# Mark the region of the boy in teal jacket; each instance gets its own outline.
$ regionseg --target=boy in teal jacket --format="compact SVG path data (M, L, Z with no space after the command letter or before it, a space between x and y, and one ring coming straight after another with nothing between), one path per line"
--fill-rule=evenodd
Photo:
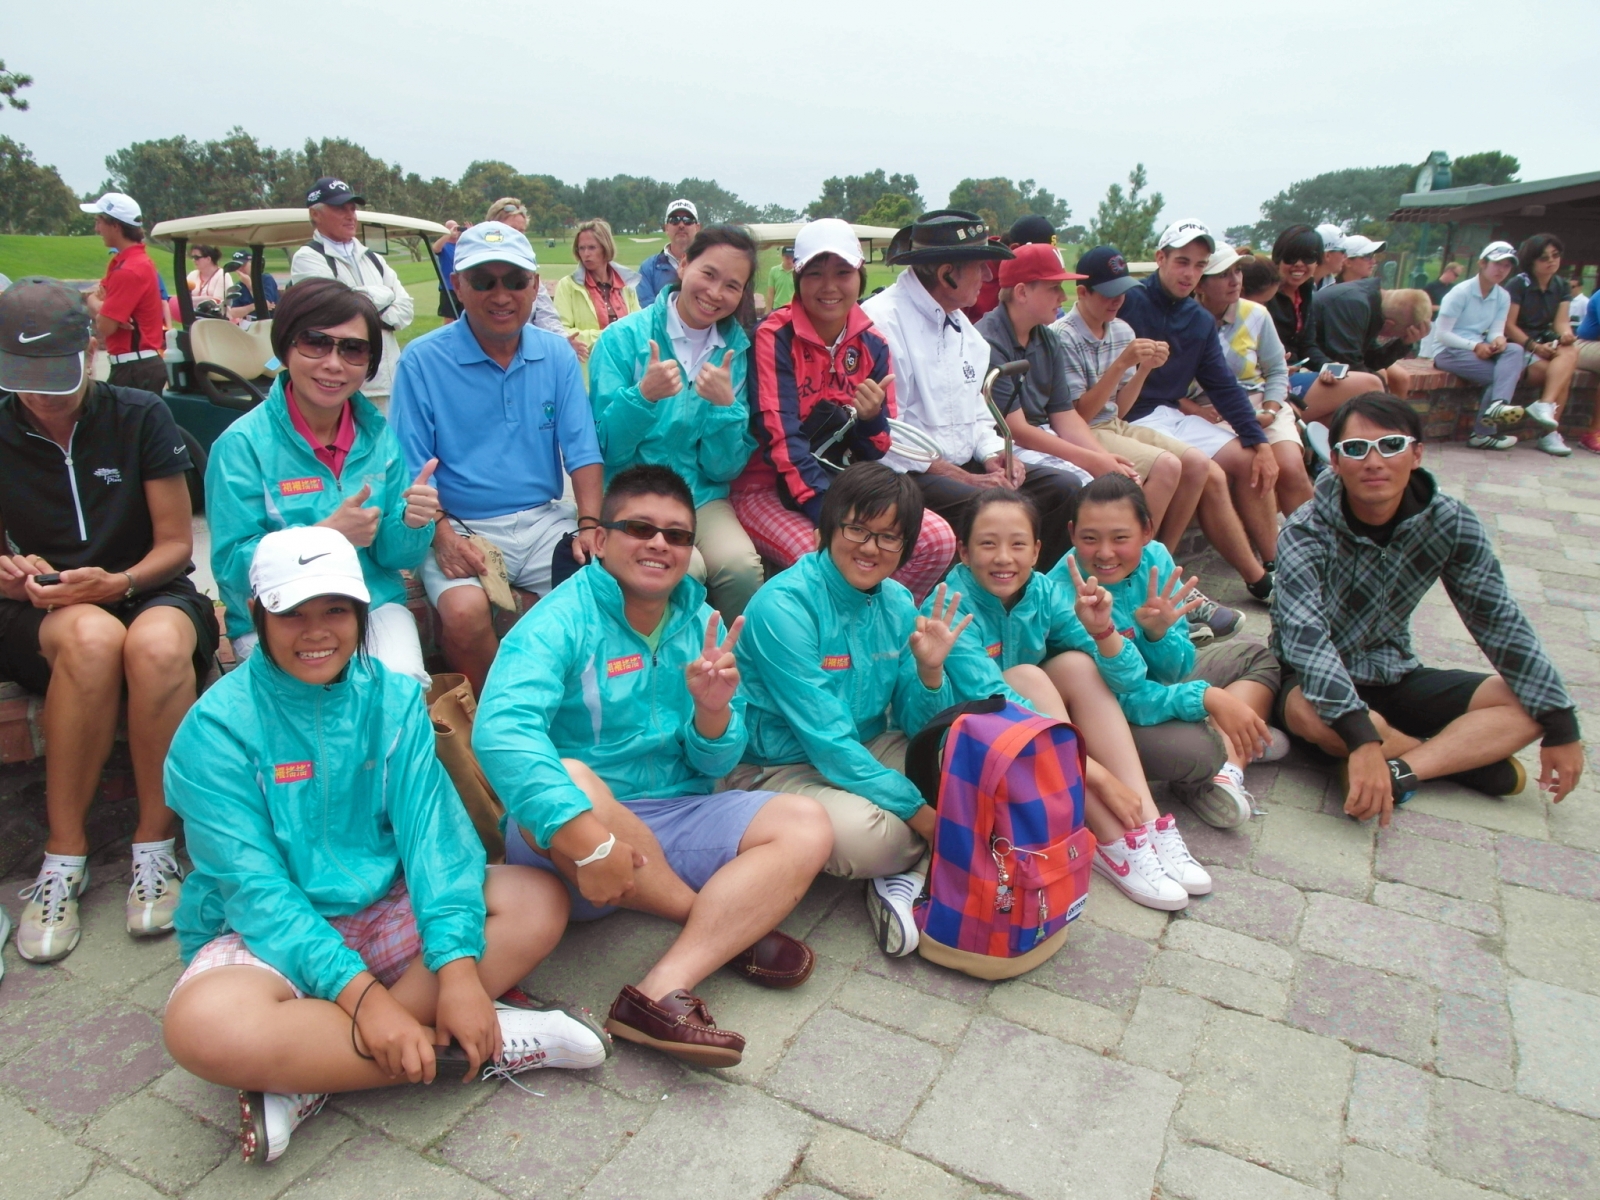
M745 762L729 780L738 786L775 786L815 797L826 809L834 830L834 848L826 868L830 874L872 880L867 903L885 953L898 956L914 951L919 937L910 910L925 876L924 858L934 827L934 813L902 772L906 739L957 698L944 672L944 661L971 617L951 628L955 603L937 591L928 615L919 616L908 589L889 577L914 550L923 514L922 492L915 482L880 463L861 463L844 470L827 491L819 521L820 550L801 559L758 592L747 613L748 627L737 651L747 686L750 739Z
M624 986L606 1024L615 1035L709 1067L739 1063L745 1039L718 1028L692 988L726 962L765 987L798 987L815 965L811 950L775 928L804 894L832 848L828 819L813 800L769 791L719 790L717 781L739 762L747 740L733 652L743 623L736 619L723 645L717 643L718 615L704 604L704 589L686 577L695 527L694 500L682 479L665 467L640 465L615 477L602 505L597 557L522 618L502 645L475 717L473 745L484 772L507 808L507 860L554 872L567 881L577 919L594 919L620 905L664 917L685 926L675 943L636 986Z
M652 305L607 326L594 346L589 359L590 395L604 457L606 483L628 467L645 462L671 467L689 486L697 512L694 576L705 581L712 605L731 623L763 581L760 559L727 499L731 482L742 473L754 449L746 389L750 341L735 315L743 302L755 272L756 246L744 230L718 224L701 230L689 247L681 284L663 289Z

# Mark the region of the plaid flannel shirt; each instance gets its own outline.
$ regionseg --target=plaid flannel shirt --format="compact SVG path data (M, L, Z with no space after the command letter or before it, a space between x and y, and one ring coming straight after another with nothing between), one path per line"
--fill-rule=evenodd
M1469 506L1439 492L1431 474L1418 470L1433 493L1424 510L1398 524L1386 548L1350 530L1343 513L1341 483L1331 471L1318 480L1313 501L1290 516L1281 533L1273 599L1273 650L1280 660L1298 673L1305 696L1331 727L1353 713L1363 714L1353 729L1370 728L1367 707L1356 690L1358 684L1393 684L1421 664L1411 648L1411 615L1429 588L1440 578L1468 630L1527 712L1545 725L1547 736L1573 728L1572 701L1531 625L1509 591L1485 528ZM1560 721L1544 719L1560 712Z

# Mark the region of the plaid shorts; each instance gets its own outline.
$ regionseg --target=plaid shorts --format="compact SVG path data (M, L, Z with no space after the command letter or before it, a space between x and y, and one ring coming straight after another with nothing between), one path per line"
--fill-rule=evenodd
M403 876L397 879L387 894L358 913L327 919L340 933L347 946L359 953L368 969L387 987L393 985L423 950L409 894ZM306 995L282 973L250 952L239 933L228 932L208 941L195 955L174 986L173 994L191 978L215 967L245 965L258 967L286 980L298 1000Z

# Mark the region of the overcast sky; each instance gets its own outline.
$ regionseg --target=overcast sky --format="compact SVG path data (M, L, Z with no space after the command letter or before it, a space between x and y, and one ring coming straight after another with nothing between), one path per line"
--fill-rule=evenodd
M297 147L306 137L344 136L412 172L456 178L472 159L491 158L574 182L615 174L714 178L749 201L801 207L817 195L822 177L874 169L915 173L931 208L964 176L1029 178L1070 201L1075 220L1087 223L1109 184L1143 161L1171 216L1196 216L1220 228L1257 219L1260 202L1298 179L1338 168L1421 161L1434 148L1455 155L1496 148L1519 156L1526 180L1600 169L1593 91L1600 4L1594 0L1414 0L1317 6L1270 0L1122 0L1100 4L951 3L946 0L637 3L633 0L523 4L403 0L279 0L257 5L146 0L129 10L83 0L8 0L0 17L0 58L35 77L29 113L0 110L0 131L25 144L78 191L100 186L107 154L131 142L182 134L206 140L240 124L266 144Z

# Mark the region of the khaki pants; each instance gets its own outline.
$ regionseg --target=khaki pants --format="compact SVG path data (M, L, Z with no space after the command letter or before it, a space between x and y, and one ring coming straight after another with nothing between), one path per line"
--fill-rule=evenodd
M824 869L828 874L851 879L869 879L907 871L927 855L927 845L903 820L864 797L835 787L808 763L763 768L752 764L740 764L722 783L726 789L760 789L804 795L817 800L828 813L835 835L834 849ZM903 771L907 740L903 732L888 731L865 744L878 762L897 771Z
M736 515L730 502L725 498L710 501L696 509L696 547L691 557L689 574L706 585L708 602L720 612L725 622L731 623L744 609L763 581L763 569L760 557Z
M1164 450L1179 459L1190 448L1188 444L1159 431L1135 425L1118 418L1113 418L1092 427L1092 431L1106 452L1119 455L1131 461L1139 472L1141 481L1147 480L1156 461Z

